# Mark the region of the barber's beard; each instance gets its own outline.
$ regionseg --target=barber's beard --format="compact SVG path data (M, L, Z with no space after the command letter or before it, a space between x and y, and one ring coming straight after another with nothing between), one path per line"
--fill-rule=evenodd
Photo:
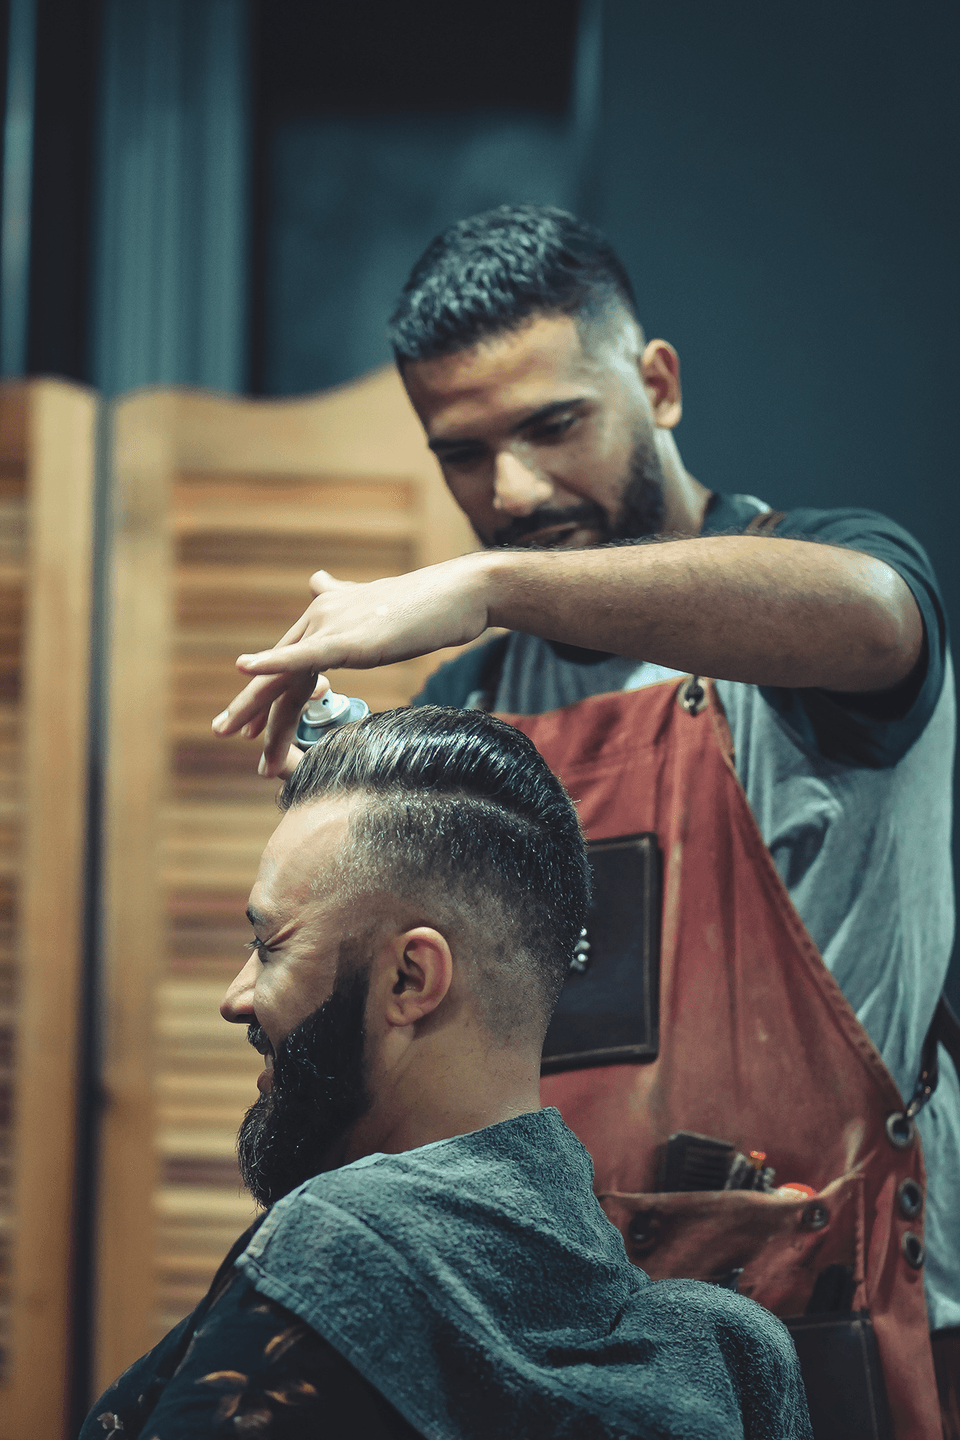
M566 509L545 507L525 516L519 516L495 532L489 544L490 548L521 546L527 536L550 525L576 524L590 529L597 533L596 544L643 539L659 533L662 527L664 507L664 476L662 466L653 441L648 436L639 436L635 443L623 488L621 514L613 522L601 505L594 501L583 501Z
M623 510L618 520L610 529L609 540L639 540L659 534L662 529L664 512L664 475L661 461L651 440L641 436L635 444L623 497Z
M329 1000L292 1030L276 1050L271 1088L256 1101L244 1117L238 1136L238 1159L243 1182L259 1205L269 1206L324 1168L327 1158L354 1124L370 1109L371 1099L367 1088L364 1059L364 1019L370 970L353 969L339 976ZM251 1026L251 1041L257 1044L259 1027Z

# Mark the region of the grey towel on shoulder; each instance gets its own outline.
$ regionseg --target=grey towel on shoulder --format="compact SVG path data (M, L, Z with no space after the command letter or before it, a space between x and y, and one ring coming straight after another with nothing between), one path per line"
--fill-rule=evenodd
M302 1317L360 1372L429 1440L648 1440L727 1440L806 1440L811 1435L798 1363L789 1334L773 1316L745 1297L697 1281L652 1281L628 1261L622 1240L593 1197L591 1158L552 1108L398 1155L376 1155L311 1180L276 1204L237 1263L258 1290Z

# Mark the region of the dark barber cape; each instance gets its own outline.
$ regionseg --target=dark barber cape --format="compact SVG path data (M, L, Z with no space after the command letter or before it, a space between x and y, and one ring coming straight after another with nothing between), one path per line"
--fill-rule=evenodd
M807 1440L811 1433L794 1347L780 1321L746 1298L698 1281L652 1281L629 1262L619 1232L608 1222L593 1194L590 1156L552 1108L398 1155L374 1155L311 1180L276 1204L228 1258L202 1306L101 1397L81 1431L81 1440L253 1435L336 1440L424 1436L432 1440L667 1440L726 1440Z

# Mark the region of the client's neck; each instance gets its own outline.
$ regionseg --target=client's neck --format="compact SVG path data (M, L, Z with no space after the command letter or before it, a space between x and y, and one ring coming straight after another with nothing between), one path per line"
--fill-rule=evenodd
M375 1099L369 1111L352 1127L344 1142L343 1155L336 1163L344 1164L372 1153L397 1153L493 1125L541 1108L539 1091L540 1075L539 1052L532 1047L510 1048L492 1045L488 1031L461 1034L456 1045L446 1041L420 1047L410 1046L386 1064L372 1066L371 1087Z

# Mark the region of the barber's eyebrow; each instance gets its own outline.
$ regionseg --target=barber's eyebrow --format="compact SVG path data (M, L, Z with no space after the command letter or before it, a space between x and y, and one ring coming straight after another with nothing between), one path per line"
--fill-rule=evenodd
M510 434L516 434L528 428L551 418L555 415L587 403L590 397L582 396L552 402L525 416L511 428ZM438 454L447 450L460 448L472 444L484 443L475 437L463 436L449 438L443 437L431 438L428 442L429 449Z

